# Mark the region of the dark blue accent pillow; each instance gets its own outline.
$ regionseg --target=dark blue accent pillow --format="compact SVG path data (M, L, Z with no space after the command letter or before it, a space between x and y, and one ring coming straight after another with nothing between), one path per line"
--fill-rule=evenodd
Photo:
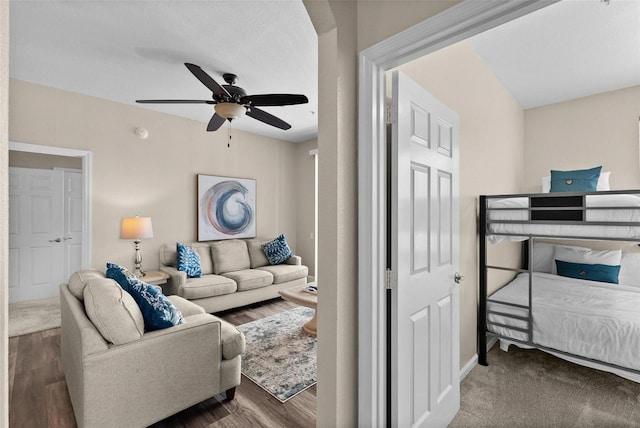
M198 278L202 276L199 254L192 250L192 249L181 243L177 243L177 269L186 273L188 278Z
M265 254L271 265L281 264L294 255L292 251L288 245L285 238L283 234L282 234L272 241L263 244L262 247Z
M116 264L111 263L107 263L106 277L114 280L126 291L132 296L140 308L143 316L146 331L158 330L174 326L183 323L184 319L181 313L167 298L159 289L140 280L134 275L124 268Z
M555 259L558 275L572 278L603 282L618 284L618 278L620 270L620 265L591 264L575 263L567 262Z
M601 172L602 166L597 167L585 170L561 171L551 170L551 183L550 192L583 192L596 191L599 176Z

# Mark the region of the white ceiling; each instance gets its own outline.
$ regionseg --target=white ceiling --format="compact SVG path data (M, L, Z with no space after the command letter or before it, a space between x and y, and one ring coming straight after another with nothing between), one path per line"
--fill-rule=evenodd
M315 138L317 129L317 36L301 0L259 1L234 0L180 1L59 1L12 0L10 7L10 77L129 104L138 99L211 99L211 92L190 73L182 63L189 62L199 65L219 83L225 84L221 74L227 72L238 74L240 86L250 95L264 93L294 93L307 95L309 104L281 107L262 107L267 111L290 123L292 129L283 131L248 117L239 118L231 127L283 140L297 142ZM201 121L203 133L214 109L208 105L136 105Z
M469 39L474 49L525 109L610 91L640 84L640 0L610 0L608 4L599 0L564 0Z
M133 105L135 99L209 99L211 93L182 64L187 61L199 65L221 84L224 71L239 75L239 84L248 94L269 93L300 93L308 96L310 104L263 108L293 125L291 130L282 131L245 116L233 122L233 128L294 142L306 141L317 136L317 37L301 0L211 0L205 1L183 0L145 1L11 0L10 77ZM610 0L608 5L599 0L566 0L470 39L473 47L525 109L640 84L640 0ZM148 108L201 121L203 133L213 112L209 105L137 105L141 108Z

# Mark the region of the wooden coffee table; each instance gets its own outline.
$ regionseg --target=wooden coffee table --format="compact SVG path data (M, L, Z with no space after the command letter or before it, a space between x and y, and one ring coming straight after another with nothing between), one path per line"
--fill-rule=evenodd
M313 317L303 325L303 329L308 333L313 335L317 335L317 295L303 290L303 289L312 283L310 283L284 290L279 292L282 298L299 305L315 309Z

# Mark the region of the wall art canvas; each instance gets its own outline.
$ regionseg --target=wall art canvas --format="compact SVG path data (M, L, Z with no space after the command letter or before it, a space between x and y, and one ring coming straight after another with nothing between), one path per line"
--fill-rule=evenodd
M197 205L198 241L204 241L243 238L251 238L256 236L256 180L205 175L198 174L197 179L198 196Z

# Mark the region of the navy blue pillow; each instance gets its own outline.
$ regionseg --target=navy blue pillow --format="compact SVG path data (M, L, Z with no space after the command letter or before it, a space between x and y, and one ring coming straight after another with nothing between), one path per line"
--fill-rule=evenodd
M192 250L192 249L181 243L177 243L177 269L186 273L188 278L198 278L202 276L199 254Z
M292 251L288 245L285 238L283 234L282 234L275 239L262 245L263 250L270 264L273 265L281 264L294 255Z
M140 281L137 277L124 268L116 264L111 263L107 263L106 277L114 280L126 291L132 296L140 308L142 313L145 325L145 331L150 331L162 329L174 326L183 323L184 319L181 313L167 298L158 288Z
M583 192L596 191L599 176L600 176L602 165L594 168L585 170L561 171L551 170L551 183L550 192Z
M603 282L618 284L618 278L620 270L620 265L591 264L575 263L567 262L555 259L558 275L572 278Z

